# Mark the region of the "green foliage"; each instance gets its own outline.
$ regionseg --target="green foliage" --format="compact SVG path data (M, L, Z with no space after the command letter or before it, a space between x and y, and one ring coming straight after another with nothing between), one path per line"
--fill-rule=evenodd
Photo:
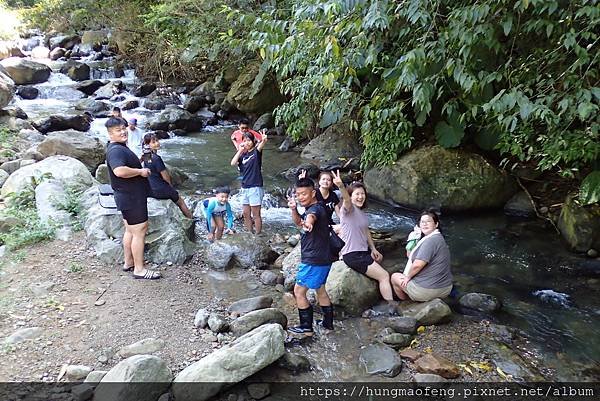
M5 127L0 127L0 157L12 157L16 152L12 149L16 139L15 132Z
M4 243L10 250L14 250L30 244L36 243L53 237L55 229L52 225L43 223L38 216L35 203L35 188L43 180L50 177L46 174L38 178L32 178L31 183L22 190L16 193L12 193L7 196L7 208L3 209L1 214L15 218L19 222L7 233L0 233L0 242Z
M72 218L73 223L72 224L74 230L78 231L82 229L82 224L84 215L83 210L81 203L81 196L83 192L83 189L77 186L65 186L65 195L64 200L58 201L55 200L54 205L57 209L66 211Z
M69 265L69 272L74 273L79 273L83 272L84 268L83 265L80 264L76 262L70 262Z
M586 176L586 178L582 181L580 189L579 198L580 202L584 205L589 205L600 202L600 171L595 171Z

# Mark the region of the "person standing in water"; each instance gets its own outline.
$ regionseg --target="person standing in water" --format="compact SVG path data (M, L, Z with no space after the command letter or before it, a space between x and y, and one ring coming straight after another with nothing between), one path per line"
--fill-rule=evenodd
M265 130L261 130L260 133L252 129L250 129L248 119L242 119L238 126L238 129L234 131L231 135L231 140L237 151L240 145L243 141L243 134L247 132L251 133L254 137L256 142L262 141Z
M138 123L136 118L130 118L128 124L128 136L127 145L135 154L140 156L142 155L143 139L143 134L142 130L137 127L137 123Z
M325 288L325 284L331 267L331 257L328 245L329 237L329 220L325 208L316 198L316 192L313 181L307 177L298 180L295 186L295 200L292 196L288 198L288 206L291 211L293 222L302 229L301 241L301 262L298 266L294 294L298 309L300 325L288 329L289 333L313 336L313 308L306 296L308 289L316 290L318 302L323 312L323 320L319 322L322 327L328 330L333 330L333 308L329 297ZM300 216L297 209L297 201L306 211Z
M242 176L241 188L240 192L243 209L244 226L248 231L256 234L260 234L262 230L261 206L264 195L262 169L262 152L268 139L266 134L262 136L262 140L257 143L253 134L249 132L245 132L242 137L243 140L231 161L232 167L237 165Z

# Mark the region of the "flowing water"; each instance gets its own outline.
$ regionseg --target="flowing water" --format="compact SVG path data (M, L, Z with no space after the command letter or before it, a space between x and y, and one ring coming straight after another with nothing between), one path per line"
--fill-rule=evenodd
M567 252L554 231L538 221L515 220L498 213L472 214L468 216L442 216L443 233L451 249L453 274L460 293L482 292L494 295L502 300L503 308L495 321L520 329L530 337L545 364L555 368L557 377L564 379L600 379L600 262L576 256ZM229 164L235 150L228 138L233 126L214 126L200 132L161 141L161 154L166 162L183 170L190 178L182 191L190 195L210 192L215 186L230 185L235 192L239 185L237 169ZM301 347L318 368L313 374L332 380L356 379L358 349L369 342L377 328L362 319L345 320L324 347L313 353L310 345ZM282 138L272 137L264 151L263 168L266 191L271 194L269 204L263 210L266 232L294 232L287 208L283 207L281 196L290 184L280 173L300 163L298 153L281 153L276 150ZM33 118L54 114L75 113L74 104L84 96L72 87L77 84L61 73L54 72L48 82L36 86L41 92L40 98L33 100L17 100L16 104ZM414 213L371 202L368 216L374 229L409 232L417 219ZM234 273L211 272L209 279L217 293L233 297L241 293L250 296L265 292L264 287L249 284L245 277L236 277ZM402 267L405 262L403 249L386 254L385 265ZM124 113L126 117L137 117L141 126L155 113L141 107ZM89 134L106 141L104 119L95 119ZM98 65L96 75L111 79L110 70ZM136 81L132 71L126 71L124 82L130 86ZM235 209L240 209L234 194L232 201ZM51 65L56 72L61 63L55 63ZM582 368L593 373L581 374Z

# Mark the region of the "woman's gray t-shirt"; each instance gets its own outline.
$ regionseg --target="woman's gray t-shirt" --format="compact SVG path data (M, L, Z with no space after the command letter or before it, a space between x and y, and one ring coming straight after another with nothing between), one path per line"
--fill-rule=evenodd
M365 231L368 229L368 219L366 215L363 211L352 204L351 207L352 207L351 211L347 211L343 205L340 209L340 214L341 236L345 243L345 246L341 249L341 254L345 255L351 252L362 251L368 251L368 239Z
M413 261L418 259L427 262L426 266L412 278L413 282L423 288L434 289L443 288L452 284L452 274L450 268L450 254L449 249L442 235L435 234L422 243L416 250L413 255Z

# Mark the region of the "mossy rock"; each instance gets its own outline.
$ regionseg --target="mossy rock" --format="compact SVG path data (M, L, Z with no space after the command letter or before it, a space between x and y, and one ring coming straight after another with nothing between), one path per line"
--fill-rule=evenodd
M561 211L558 223L558 227L563 237L571 249L577 252L586 252L590 249L600 250L600 205L596 204L585 206L580 205L577 201L575 195L569 195L566 199Z
M280 92L276 81L271 75L266 74L262 81L257 93L252 97L253 91L252 85L259 72L260 62L253 62L246 65L240 73L238 78L232 85L226 99L227 102L233 105L239 110L245 113L249 113L260 114L272 111L274 108L283 103L284 99Z

